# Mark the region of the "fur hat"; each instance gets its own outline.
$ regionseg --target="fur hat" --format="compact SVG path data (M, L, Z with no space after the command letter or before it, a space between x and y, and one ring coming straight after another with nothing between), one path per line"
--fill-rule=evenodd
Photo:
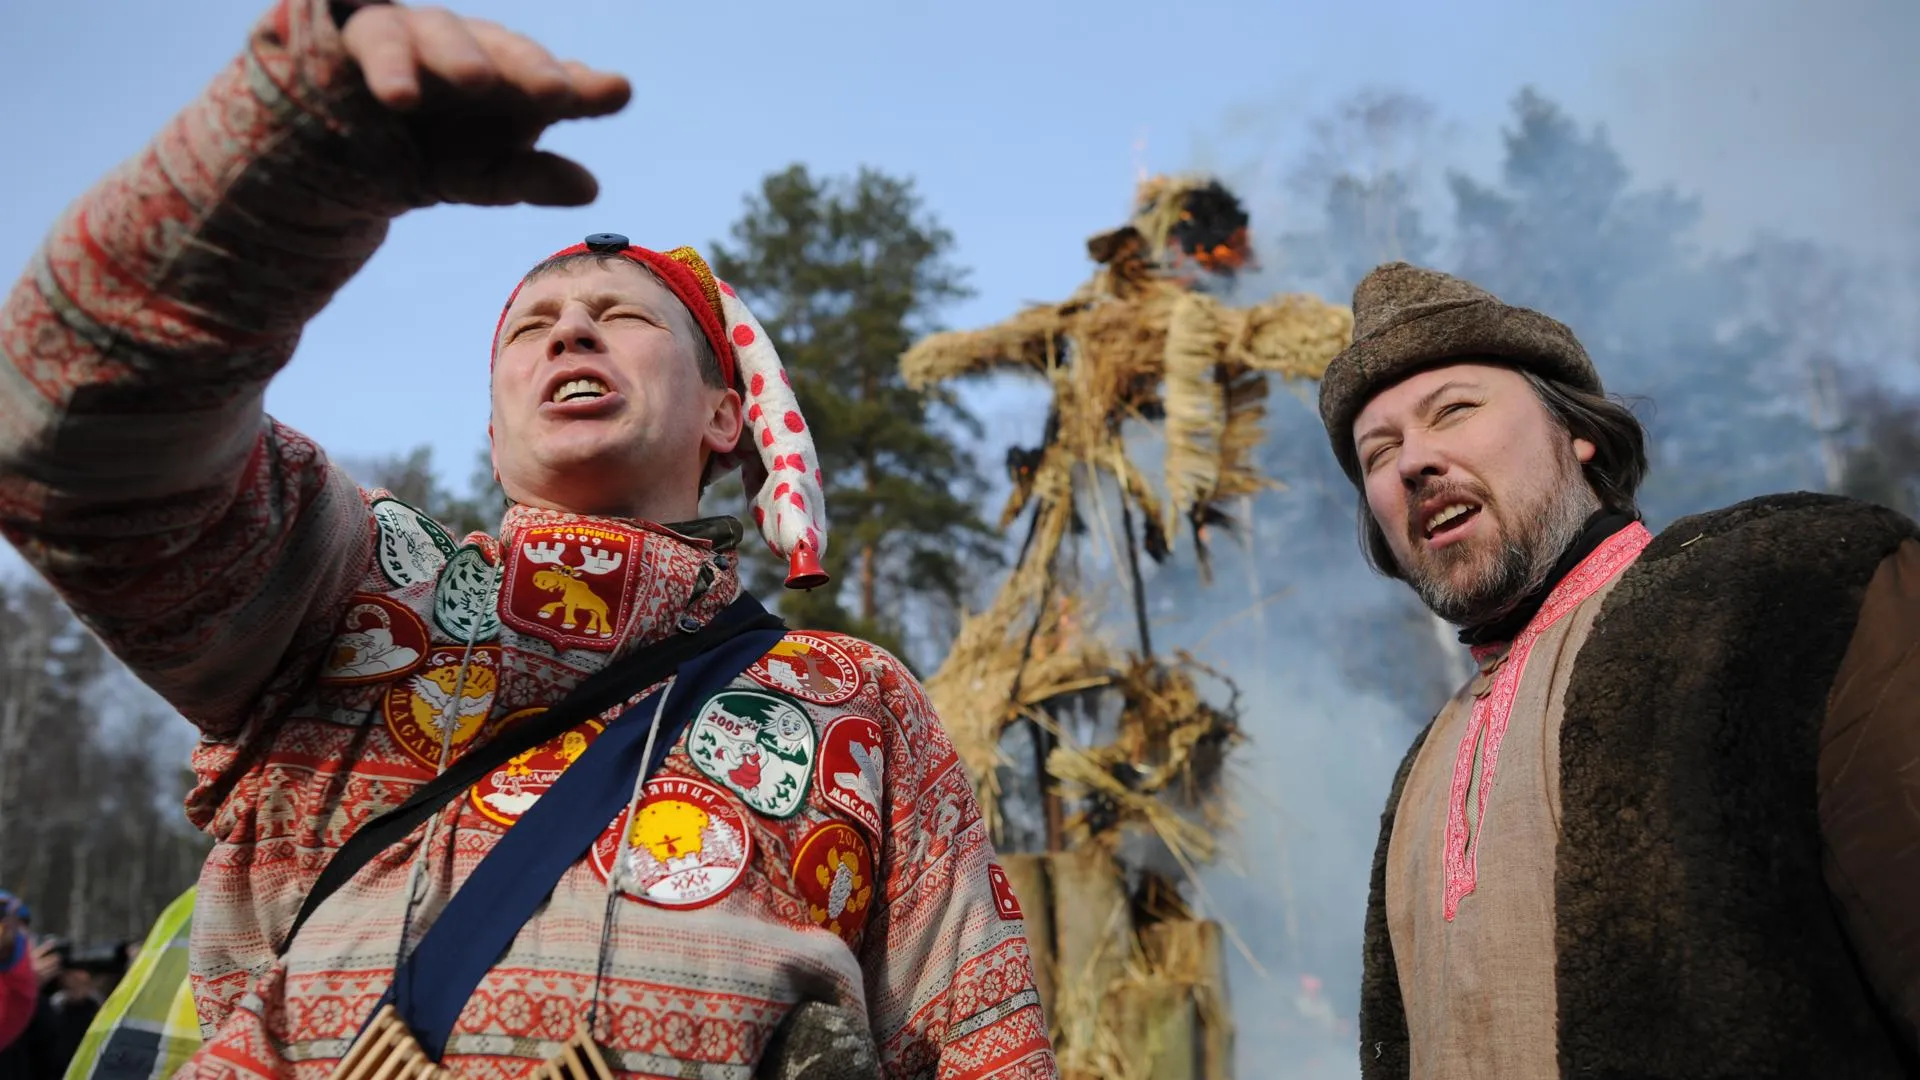
M774 554L790 561L786 587L811 590L830 580L818 562L828 539L819 457L780 358L763 328L730 287L716 279L704 259L690 246L661 253L632 245L624 235L598 232L542 261L588 252L623 256L651 269L690 312L715 353L724 381L741 393L746 415L740 442L728 453L716 456L710 477L740 467L756 524ZM494 337L496 347L506 313L520 289L516 287L504 306Z
M1352 344L1332 360L1320 381L1319 410L1336 458L1352 482L1361 483L1352 430L1355 419L1375 393L1421 370L1448 362L1487 362L1511 364L1580 389L1601 393L1603 386L1585 350L1567 326L1533 310L1507 305L1486 291L1451 275L1395 261L1375 268L1356 287L1353 298L1354 329Z

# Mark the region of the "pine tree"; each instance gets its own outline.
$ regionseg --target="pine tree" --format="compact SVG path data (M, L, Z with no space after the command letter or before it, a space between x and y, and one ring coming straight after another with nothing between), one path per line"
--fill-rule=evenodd
M936 329L939 310L969 295L962 271L948 260L954 239L924 208L912 183L865 167L852 177L817 178L797 164L767 177L731 230L732 242L711 245L715 269L751 306L780 351L820 451L831 530L824 565L837 584L811 593L787 593L778 586L783 568L755 559L756 591L777 601L791 624L855 633L900 652L912 633L909 616L931 616L960 602L971 566L994 558L998 537L978 516L975 500L984 482L955 432L977 432L977 422L948 394L910 390L899 373L899 357L918 336ZM716 506L737 505L738 483L716 489Z

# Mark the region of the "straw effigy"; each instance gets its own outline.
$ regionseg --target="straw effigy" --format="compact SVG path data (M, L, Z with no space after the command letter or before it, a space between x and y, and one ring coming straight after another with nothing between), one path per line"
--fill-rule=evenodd
M1246 259L1245 216L1226 189L1206 177L1177 177L1143 183L1132 222L1088 242L1099 269L1062 304L1030 306L996 327L931 335L902 356L902 373L917 388L1008 369L1044 378L1053 399L1042 444L1009 454L1013 485L1001 525L1029 519L1020 556L987 608L967 616L927 691L967 765L997 838L1004 836L999 776L1011 763L1000 749L1008 727L1029 722L1045 735L1039 768L1047 799L1051 886L1022 904L1052 903L1055 940L1034 945L1053 982L1048 1009L1064 1076L1150 1079L1229 1076L1231 1031L1215 923L1151 913L1126 902L1125 880L1141 873L1120 860L1121 838L1143 832L1156 838L1190 878L1216 854L1216 835L1227 815L1218 791L1224 763L1241 736L1232 682L1183 652L1164 658L1153 651L1137 554L1164 561L1186 531L1205 575L1208 529L1233 523L1225 506L1277 484L1257 469L1270 378L1316 380L1352 334L1351 312L1304 295L1283 295L1249 307L1230 307L1196 287L1208 275L1229 274ZM1099 633L1104 613L1067 555L1085 534L1103 539L1133 604L1138 647L1122 651ZM1055 718L1055 709L1093 696L1106 701L1114 737L1098 745L1079 745ZM1166 445L1158 485L1127 456L1125 428L1156 425ZM1094 908L1112 912L1120 933L1083 939ZM1230 701L1216 705L1200 691L1203 676L1227 685ZM1183 1053L1204 1064L1183 1069Z

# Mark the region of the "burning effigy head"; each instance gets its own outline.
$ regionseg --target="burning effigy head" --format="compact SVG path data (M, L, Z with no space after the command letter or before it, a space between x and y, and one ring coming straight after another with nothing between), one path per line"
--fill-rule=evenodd
M1216 179L1162 182L1163 192L1142 192L1149 204L1141 207L1142 215L1158 208L1152 204L1164 201L1172 203L1173 219L1164 244L1176 262L1187 259L1212 272L1229 275L1251 263L1252 257L1248 232L1249 216L1238 198Z
M1248 213L1237 196L1215 177L1201 176L1154 176L1143 181L1138 188L1133 217L1128 225L1092 238L1087 246L1094 260L1110 267L1136 260L1168 271L1195 270L1227 278L1253 265Z

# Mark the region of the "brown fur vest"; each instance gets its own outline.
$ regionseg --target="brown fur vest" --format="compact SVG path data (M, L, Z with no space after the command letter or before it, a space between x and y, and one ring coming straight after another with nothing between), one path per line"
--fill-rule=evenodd
M1849 643L1866 587L1878 565L1916 526L1891 511L1843 499L1800 494L1764 498L1676 522L1656 538L1608 596L1568 686L1561 742L1562 837L1556 858L1558 1029L1561 1076L1586 1080L1827 1077L1861 1080L1919 1075L1898 1049L1855 965L1823 882L1815 792L1817 741L1833 677ZM1424 732L1400 768L1383 819L1366 921L1360 1026L1362 1075L1369 1080L1409 1075L1408 1035L1384 903L1386 853L1400 792Z

